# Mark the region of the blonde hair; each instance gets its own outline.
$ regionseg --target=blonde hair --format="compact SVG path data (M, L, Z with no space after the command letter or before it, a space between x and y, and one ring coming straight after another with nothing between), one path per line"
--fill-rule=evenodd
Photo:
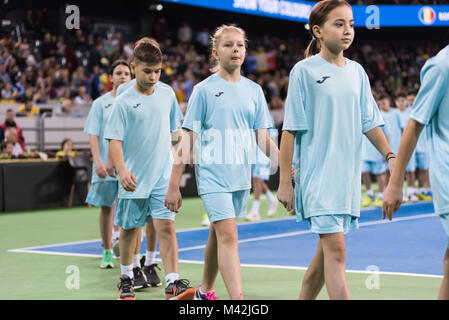
M248 40L246 36L246 32L241 28L234 24L230 24L230 25L223 24L215 30L214 34L210 37L211 43L211 49L210 62L211 66L210 70L212 73L216 73L219 69L219 64L218 59L215 58L212 53L213 49L217 50L220 41L224 32L232 30L235 31L239 32L243 37L244 38L245 46L246 47Z

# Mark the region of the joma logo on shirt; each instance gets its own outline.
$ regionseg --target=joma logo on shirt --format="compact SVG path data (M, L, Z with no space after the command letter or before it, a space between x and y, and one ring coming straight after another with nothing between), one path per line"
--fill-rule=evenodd
M134 106L132 107L135 108L136 108L140 106L142 104L140 103L139 103Z
M112 106L112 104L109 104L105 106L105 110L106 109Z
M215 95L217 97L221 96L224 92L220 92Z
M331 77L329 76L323 76L321 80L317 80L316 82L320 84L325 83L323 82L329 78Z

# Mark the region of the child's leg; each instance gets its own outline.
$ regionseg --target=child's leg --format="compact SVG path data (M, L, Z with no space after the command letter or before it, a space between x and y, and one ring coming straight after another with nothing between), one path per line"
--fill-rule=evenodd
M370 190L371 190L371 179L370 172L363 172L362 175L362 181L365 186L367 191Z
M214 227L217 240L217 256L219 269L231 300L238 300L242 298L242 280L240 262L238 248L238 239L237 228L235 219L231 218L214 222Z
M323 286L325 282L324 273L324 262L323 249L321 244L321 240L319 240L316 252L306 272L302 281L302 285L299 300L311 300L316 299Z
M103 246L105 250L111 250L112 248L112 233L114 214L114 210L112 210L112 208L106 206L102 206L101 208L99 222L100 226L100 230Z
M443 266L443 279L440 288L438 296L439 301L440 300L449 300L449 249L446 249L446 252L444 257Z
M254 200L260 201L261 191L261 180L258 178L253 178L253 184Z
M157 236L155 228L154 229L153 219L152 219L147 223L146 228L146 250L150 252L154 252L156 251L157 243Z
M122 229L120 235L120 239L119 243L121 255L120 256L120 263L124 266L128 266L133 264L133 257L136 247L136 238L138 235L138 228L128 229L129 230Z
M204 264L202 281L201 286L203 293L214 289L216 278L218 274L219 269L218 262L217 242L217 238L214 227L214 222L210 226L209 237L206 246L204 256Z
M139 231L137 231L136 240L135 246L134 255L140 255L141 244L143 228L140 227L136 229Z
M173 220L165 219L157 219L153 217L153 224L156 231L157 237L159 238L160 254L164 267L165 274L167 275L173 273L178 274L178 247Z
M338 233L326 234L320 234L320 237L323 249L324 263L324 272L326 288L330 299L336 299L340 300L345 299L351 299L346 279L345 269L346 255L344 236L343 232Z
M376 176L378 184L379 192L379 198L382 199L383 199L383 193L386 187L386 175L387 174L383 173Z

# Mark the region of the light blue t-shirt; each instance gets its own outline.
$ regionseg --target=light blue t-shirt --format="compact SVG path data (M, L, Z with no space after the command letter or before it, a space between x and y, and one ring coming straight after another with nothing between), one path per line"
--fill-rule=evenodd
M197 140L194 147L196 175L199 195L218 192L231 192L251 189L251 166L255 161L255 130L269 128L271 125L269 121L269 112L262 89L258 84L242 76L238 82L234 83L225 80L217 74L213 74L195 86L189 101L183 127L197 133Z
M135 78L125 83L120 85L117 89L116 92L116 96L118 96L125 92L128 89L132 87L136 84L136 80Z
M416 147L414 152L419 153L424 153L428 154L427 132L426 128L423 128L417 142ZM408 110L409 110L413 107L409 107Z
M393 153L397 154L402 134L401 127L401 122L399 112L397 109L391 108L388 112L382 111L381 112L383 118L389 134L389 143Z
M449 109L449 44L434 57L427 60L421 71L421 86L413 107L411 114L411 118L422 124L426 125L430 159L429 172L435 210L436 214L449 214Z
M155 88L153 94L146 96L141 94L132 86L115 99L114 107L105 130L105 138L109 140L119 140L123 142L123 151L125 166L137 179L137 189L133 192L126 192L120 184L119 191L119 199L137 199L148 198L154 188L159 190L168 188L173 161L171 150L171 132L175 131L180 127L181 113L175 94L171 87L165 84L159 83Z
M399 118L400 129L403 130L406 128L408 121L410 117L410 108L408 108L403 111L402 111L398 109L397 108L398 112Z
M338 67L329 63L318 54L297 63L291 71L287 98L286 100L283 130L296 131L295 146L295 207L298 222L312 216L345 214L360 216L361 178L361 154L363 134L383 124L383 119L372 95L368 78L364 70L357 62L347 59L344 67Z
M89 112L85 125L84 132L88 134L98 136L99 149L101 161L106 165L108 161L108 155L109 145L108 141L104 139L104 129L110 114L113 109L113 105L115 97L109 92L94 100L94 101ZM107 181L115 181L118 179L108 176L104 179L99 177L96 173L94 163L92 166L92 183L102 182Z
M377 162L384 162L385 160L383 156L370 141L366 135L363 135L362 142L362 161ZM389 135L388 130L386 126L382 126L382 130L385 135L389 138Z

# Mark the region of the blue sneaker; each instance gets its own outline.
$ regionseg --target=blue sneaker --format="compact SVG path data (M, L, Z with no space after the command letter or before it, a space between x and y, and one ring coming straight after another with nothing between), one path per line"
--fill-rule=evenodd
M214 289L206 292L207 293L202 293L200 289L201 285L199 285L198 288L195 293L194 300L220 300L216 297Z

